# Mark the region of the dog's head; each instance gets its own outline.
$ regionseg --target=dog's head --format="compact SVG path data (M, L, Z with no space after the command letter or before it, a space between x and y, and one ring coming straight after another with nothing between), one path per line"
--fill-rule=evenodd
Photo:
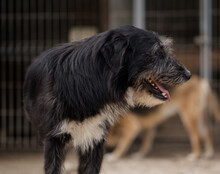
M168 92L169 87L175 86L183 83L190 79L191 73L180 63L174 58L172 54L171 43L171 39L161 38L155 33L151 31L143 30L130 26L125 26L117 29L111 30L107 33L107 37L100 51L105 59L107 64L115 74L115 83L117 80L117 88L125 88L131 93L132 99L135 104L142 105L149 107L162 103L167 100L170 100L169 90Z

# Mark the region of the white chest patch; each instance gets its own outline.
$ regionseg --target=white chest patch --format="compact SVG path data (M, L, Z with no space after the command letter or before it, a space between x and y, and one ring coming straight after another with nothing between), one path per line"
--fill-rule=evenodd
M61 133L68 133L72 136L73 140L73 146L76 148L80 148L82 152L86 151L89 147L93 147L94 143L97 143L103 139L106 130L103 128L103 124L104 124L106 118L105 118L101 116L96 116L93 118L89 118L84 121L80 123L75 121L69 121L71 122L64 121L61 126L60 129Z
M84 120L83 122L70 121L66 120L59 124L53 134L58 135L63 133L67 133L71 135L73 139L73 146L76 148L80 148L82 152L85 152L89 147L93 148L94 144L98 143L99 142L104 138L105 138L106 132L106 125L105 127L106 122L111 125L113 124L126 109L121 106L115 105L117 104L113 104L111 105L106 105L104 109L99 114Z

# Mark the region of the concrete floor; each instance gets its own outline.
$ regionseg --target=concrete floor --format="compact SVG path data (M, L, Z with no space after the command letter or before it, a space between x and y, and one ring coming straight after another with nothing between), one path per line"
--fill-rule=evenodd
M193 162L186 160L185 156L189 152L189 148L177 147L168 147L157 146L152 152L149 156L143 159L136 159L128 156L115 162L111 162L104 160L102 167L101 174L143 174L141 173L150 174L220 174L220 151L217 151L214 158L210 159L201 159ZM2 152L0 155L0 174L36 174L43 173L42 166L43 168L43 154L39 152L37 153L10 153ZM65 165L65 174L76 174L77 168L77 158L75 154L70 153L67 158Z

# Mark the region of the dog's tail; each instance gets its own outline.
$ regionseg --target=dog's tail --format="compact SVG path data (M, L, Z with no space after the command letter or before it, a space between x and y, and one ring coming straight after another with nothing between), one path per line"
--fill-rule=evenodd
M203 79L202 82L203 89L205 89L204 92L204 93L207 97L206 100L208 108L208 112L213 116L216 121L220 124L220 114L219 103L216 96L211 88L211 87L207 80Z

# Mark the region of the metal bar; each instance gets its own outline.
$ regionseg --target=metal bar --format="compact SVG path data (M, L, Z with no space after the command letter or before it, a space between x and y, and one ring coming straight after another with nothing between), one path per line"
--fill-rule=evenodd
M28 0L28 16L29 18L26 26L24 21L23 25L25 26L23 31L23 44L24 46L25 37L26 33L27 35L26 39L28 44L26 45L28 46L27 49L27 53L26 55L22 55L24 56L23 60L29 60L26 62L23 61L23 66L24 64L23 71L24 76L25 74L25 70L24 70L30 62L30 51L31 51L30 49L32 44L31 41L31 23L30 14L32 9L31 8L31 0ZM28 148L29 146L29 138L27 138L29 134L29 126L30 128L29 124L26 119L24 115L23 119L23 148ZM24 0L23 6L25 6L25 2ZM23 11L24 13L25 11L25 9L23 9ZM25 14L23 13L23 17ZM27 33L24 32L27 31ZM24 112L22 113L24 114ZM35 27L36 29L36 26ZM24 48L23 49L24 51Z
M66 41L69 41L69 0L66 0L66 31L67 35L66 33L66 39L65 37Z
M21 68L20 67L21 78L21 82L23 82L24 76L23 78L24 74L24 63L23 54L24 40L23 42L24 36L23 37L24 33L24 21L22 17L23 17L24 4L24 0L22 0L21 3L21 16L22 14L21 21L21 45L20 60L21 64L20 62ZM23 108L21 108L21 118L20 122L21 126L20 124L21 128L21 147L23 147L23 142L24 144L23 140L24 134L24 115ZM20 93L20 95L23 96L23 92L21 88ZM22 104L21 102L21 106L23 106Z
M17 142L16 146L19 146L17 147L22 148L21 143L22 142L21 135L21 120L22 116L21 112L22 108L22 93L20 93L21 88L22 90L21 75L22 77L21 70L21 66L22 62L21 61L21 57L19 53L18 55L16 49L18 44L21 48L21 41L18 40L21 40L21 32L22 32L21 28L18 28L19 24L22 26L22 24L21 19L18 19L18 15L16 15L16 26L17 26L16 30L17 32L16 37L16 41L19 41L15 48L13 49L16 51L14 51L17 56L16 60L17 70L15 71L16 73L16 77L17 81L16 86L16 106L17 110L16 111L17 118L16 124L17 138ZM16 8L20 9L22 8L21 5L23 4L17 1L16 2Z
M17 135L16 124L17 118L16 109L17 111L16 102L16 85L17 87L16 80L17 82L16 73L17 68L16 65L16 59L17 57L15 52L16 42L16 2L17 1L13 0L13 32L13 54L12 73L11 71L12 75L11 79L12 83L12 87L11 89L12 97L11 106L12 104L11 111L12 115L10 116L14 119L11 120L13 121L11 126L13 127L13 131L12 135L13 139L13 147L16 147L17 139Z
M46 36L46 1L43 1L43 50L47 49L46 48L46 39L47 41Z
M2 149L5 149L6 147L7 136L6 127L6 114L7 116L6 110L7 112L6 105L6 73L5 69L6 65L6 55L2 55L4 56L1 56L1 62L2 60L1 67L1 73L2 71L1 78L1 89L2 87L1 94L1 124L2 122L1 126L2 130L1 131L1 145ZM1 32L0 32L2 40L4 37L5 41L7 36L6 34L7 30L7 26L6 22L8 22L5 20L1 20ZM1 14L6 13L7 9L6 3L5 1L1 1ZM5 50L6 48L6 42L2 43L1 42L1 46L5 45Z
M132 16L133 20L133 25L139 28L145 29L146 27L146 19L145 21L146 14L145 16L146 11L145 0L133 0L133 16L132 14L133 18Z
M0 83L1 81L0 86L0 92L2 95L3 90L2 81L2 62L0 58ZM2 98L0 98L0 129L2 129ZM2 30L2 20L0 16L0 48L2 47L2 34L1 36ZM2 130L0 132L0 149L2 146L2 137L3 135L1 134ZM0 14L1 16L2 10L2 0L0 3ZM2 58L2 55L1 56Z
M39 49L38 45L40 44L39 40L40 34L41 36L40 32L41 30L39 22L39 15L40 5L41 1L35 0L36 16L35 27L36 31L35 36L35 41L34 45L35 49L35 53L34 57L32 57L30 53L28 56L31 63L32 59L39 54ZM32 146L32 148L36 145L35 140L36 142L36 138L32 136L32 126L30 122L26 123L28 124L28 138L27 136L28 140L28 144L27 148L31 148ZM30 42L32 42L31 38L29 38ZM31 32L31 31L32 30L28 31ZM31 48L28 49L31 50Z
M2 69L1 64L2 66L2 62L0 58L0 69L1 67L0 72L0 83L1 81L0 86L0 94L2 91L2 79L1 74L2 76L2 70L1 72ZM0 97L0 126L1 124L1 117L2 117L1 113L2 105L2 101ZM0 32L1 34L2 32L2 20L0 16L0 18ZM2 48L2 35L0 34L0 49ZM0 3L0 15L2 14L2 0ZM0 141L1 139L1 133L0 135ZM0 142L0 146L1 148L1 144ZM1 52L0 54L1 56Z
M5 101L6 103L6 116L5 114L6 118L6 146L7 148L10 143L9 142L9 84L8 86L9 78L9 74L10 73L6 72L6 69L9 70L9 58L7 54L6 53L5 59L6 57L5 64L5 68L6 66L5 72L5 80L6 84L5 87L6 93L5 91L6 95ZM9 22L7 18L6 19L6 29L5 33L6 37L6 50L8 50L9 42ZM8 14L9 10L9 3L10 2L6 1L6 15Z
M53 0L52 0L51 5L51 14L52 18L51 21L51 47L52 47L54 43L53 39L54 41L54 23L53 19L54 21L53 15L54 17L53 3L54 3Z
M205 78L207 78L211 83L212 79L212 0L200 0L200 75Z
M59 15L58 20L57 24L58 22L58 38L60 44L61 41L61 34L62 36L61 29L61 0L59 0L58 3L58 13Z

